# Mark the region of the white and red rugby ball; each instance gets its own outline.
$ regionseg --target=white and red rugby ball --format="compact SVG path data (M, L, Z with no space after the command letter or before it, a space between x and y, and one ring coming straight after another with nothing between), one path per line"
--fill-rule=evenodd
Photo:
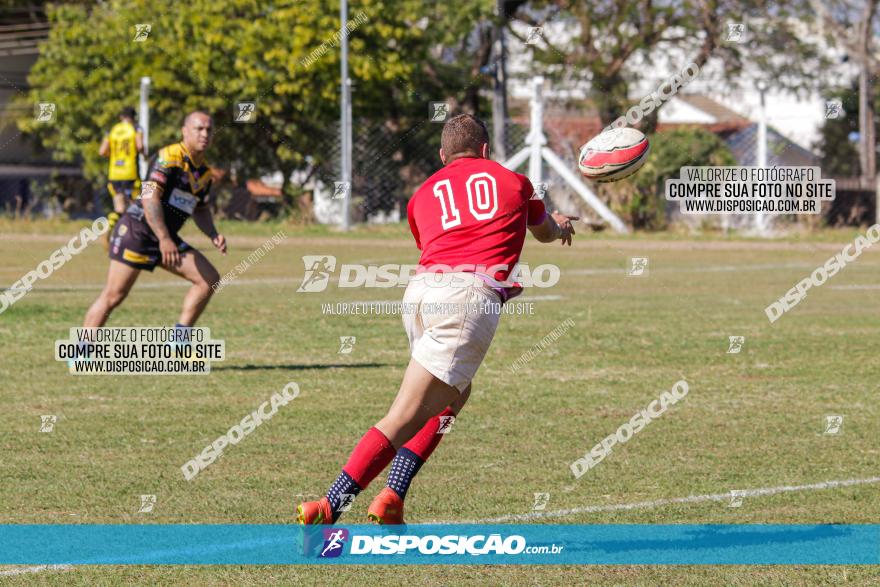
M643 165L647 158L650 148L647 138L642 132L633 128L624 127L607 130L601 133L582 146L579 155L578 162L579 170L586 178L600 182L608 182L617 181L633 174Z

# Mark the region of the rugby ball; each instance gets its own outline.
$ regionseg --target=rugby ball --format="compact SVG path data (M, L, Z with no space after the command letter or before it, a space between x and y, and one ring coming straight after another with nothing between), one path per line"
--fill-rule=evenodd
M578 165L580 171L586 178L600 182L608 182L617 181L635 173L645 163L650 147L647 138L642 132L633 128L625 127L607 130L601 133L582 146L579 154Z

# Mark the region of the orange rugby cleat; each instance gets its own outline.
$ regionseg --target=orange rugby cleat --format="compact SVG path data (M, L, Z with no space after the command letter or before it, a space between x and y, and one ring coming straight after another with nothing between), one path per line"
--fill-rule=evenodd
M317 501L304 502L297 506L297 523L302 525L325 524L333 524L333 519L332 512L330 503L326 496Z
M373 522L382 525L401 525L405 523L403 518L404 502L392 488L386 486L376 497L368 508L368 518Z

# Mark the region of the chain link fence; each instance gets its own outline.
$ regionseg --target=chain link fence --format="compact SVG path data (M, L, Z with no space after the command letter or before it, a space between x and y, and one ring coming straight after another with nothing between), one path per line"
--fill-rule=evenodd
M405 221L408 199L427 178L441 168L439 153L442 124L426 120L409 127L396 127L390 122L356 119L353 129L351 200L349 216L351 224ZM0 161L0 214L14 218L95 218L111 210L111 200L102 183L86 180L77 166L64 166L45 161ZM341 149L338 123L314 139L307 168L293 173L291 187L301 196L294 200L302 217L328 225L341 225L345 190L339 186ZM216 198L214 212L221 218L258 221L284 213L279 181L272 194L254 192L253 179L233 170L221 170L213 188ZM701 226L710 225L728 229L764 231L770 227L794 223L817 224L823 219L818 216L765 216L760 226L755 215L683 217L667 205L665 215L669 222ZM552 168L542 161L542 180L546 207L578 216L598 229L605 224ZM815 157L770 129L768 133L768 165L816 165ZM757 129L751 126L725 138L739 165L756 165ZM561 132L547 128L548 146L572 169L577 169L578 145ZM529 129L526 123L509 121L506 130L507 139L506 154L512 156L522 149ZM852 223L867 216L867 212L856 215L848 208L835 215L837 223ZM594 186L600 198L613 205L616 186ZM528 174L527 160L516 171ZM659 185L657 198L662 198Z
M441 124L426 121L411 128L395 128L387 123L358 119L353 128L352 172L350 223L400 222L406 219L406 206L411 196L427 178L442 167L439 157ZM0 173L0 214L15 218L34 218L45 217L94 218L111 210L111 199L101 183L85 180L77 167L56 167L60 172L53 172L48 162L38 166L18 162L5 173ZM326 133L316 139L311 160L316 162L310 168L294 173L293 184L306 198L312 208L301 211L320 223L341 225L343 191L339 191L341 148L337 124ZM216 199L215 208L219 216L244 220L259 220L280 213L280 198L249 193L245 187L249 178L237 177L238 173L223 170L213 188ZM528 127L510 121L507 127L507 154L512 155L523 147ZM550 188L550 197L555 197L554 189L566 185L545 166L545 182ZM528 163L518 169L524 174Z
M42 169L29 169L24 166L10 169L0 174L0 214L13 219L57 218L62 217L74 219L86 218L93 219L105 214L110 204L109 194L103 193L77 173L71 173L66 170L60 173Z
M425 180L442 166L439 155L442 124L426 121L408 129L398 129L386 123L361 120L354 122L352 133L352 168L350 222L355 223L396 222L406 219L406 206L411 196ZM341 149L337 126L332 133L322 138L315 151L322 154L322 161L316 165L312 173L304 174L303 190L312 193L315 220L323 223L340 224L345 186L339 186ZM527 128L512 122L507 127L509 155L523 147Z
M63 216L71 218L98 218L109 203L109 195L104 199L91 183L83 178L81 168L76 164L54 162L50 153L37 147L17 129L15 119L23 114L30 114L31 108L10 104L9 100L25 82L7 71L14 80L0 79L0 215L15 219L54 218Z

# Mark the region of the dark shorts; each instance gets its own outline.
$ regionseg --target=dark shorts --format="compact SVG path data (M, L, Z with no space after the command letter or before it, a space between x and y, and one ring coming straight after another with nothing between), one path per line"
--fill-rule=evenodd
M153 271L156 266L161 263L161 253L158 240L144 220L138 219L127 211L116 224L110 238L110 244L109 257L134 268ZM178 250L182 253L194 249L175 234L170 236L178 246Z
M139 193L140 185L140 180L115 180L108 183L107 187L111 197L121 195L125 197L127 202L133 199Z

